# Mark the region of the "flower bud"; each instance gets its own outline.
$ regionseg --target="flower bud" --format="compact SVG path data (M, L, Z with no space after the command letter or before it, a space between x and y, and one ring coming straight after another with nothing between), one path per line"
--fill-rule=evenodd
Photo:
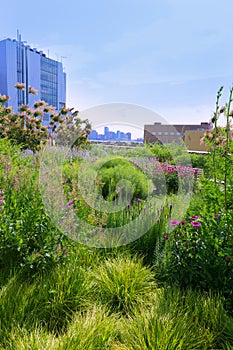
M219 112L222 113L224 112L226 108L224 107L226 106L222 106L222 108L221 106Z

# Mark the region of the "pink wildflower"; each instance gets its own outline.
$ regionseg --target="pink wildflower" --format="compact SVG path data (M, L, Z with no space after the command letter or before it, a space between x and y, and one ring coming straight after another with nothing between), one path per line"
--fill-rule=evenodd
M171 220L169 224L172 226L178 226L180 222L181 221L175 220Z
M201 225L202 224L198 221L192 221L191 224L193 227L200 227Z

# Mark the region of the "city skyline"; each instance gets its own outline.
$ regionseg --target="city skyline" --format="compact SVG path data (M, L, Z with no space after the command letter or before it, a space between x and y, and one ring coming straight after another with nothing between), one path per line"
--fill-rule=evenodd
M105 140L110 141L108 140L121 141L131 141L132 135L132 133L128 131L129 132L125 132L121 130L118 128L114 130L110 130L110 126L109 128L106 124L102 130L100 129L97 130L93 129L92 130L89 136L89 139L92 140L99 140L103 141Z

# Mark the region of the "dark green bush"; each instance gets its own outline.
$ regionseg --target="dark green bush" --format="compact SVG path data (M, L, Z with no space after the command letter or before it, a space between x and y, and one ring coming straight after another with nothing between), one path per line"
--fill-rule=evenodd
M139 169L135 167L136 166L126 159L122 158L116 158L105 161L98 171L99 179L103 184L102 187L102 194L104 198L109 200L113 200L120 196L127 198L129 202L132 199L146 199L148 195L149 191L149 187L151 183L148 180L146 175Z

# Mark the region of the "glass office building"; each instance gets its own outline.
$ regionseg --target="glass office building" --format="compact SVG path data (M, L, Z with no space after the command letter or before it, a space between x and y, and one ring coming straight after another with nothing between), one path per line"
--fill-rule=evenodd
M47 57L43 52L24 44L26 43L20 39L22 38L18 33L17 40L7 39L0 41L0 94L10 96L9 105L13 107L14 111L17 111L19 106L23 104L28 104L31 108L36 100L43 100L54 107L59 111L66 102L66 74L64 71L62 63ZM24 90L15 89L15 83L22 83L26 86ZM29 88L30 86L34 88L38 91L38 95L29 94Z

